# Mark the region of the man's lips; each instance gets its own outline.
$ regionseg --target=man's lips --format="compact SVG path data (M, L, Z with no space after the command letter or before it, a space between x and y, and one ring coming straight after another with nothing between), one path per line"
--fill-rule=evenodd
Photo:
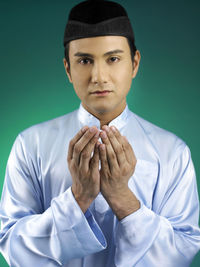
M102 96L108 95L108 94L112 92L113 91L106 90L100 91L102 90L98 90L91 93L92 94Z

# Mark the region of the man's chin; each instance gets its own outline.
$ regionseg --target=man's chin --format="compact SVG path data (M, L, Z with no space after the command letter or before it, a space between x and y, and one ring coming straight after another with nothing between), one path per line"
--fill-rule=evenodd
M107 105L98 105L100 106L95 106L93 109L94 112L100 114L101 115L109 113L112 109L111 110L111 106Z
M106 115L113 112L114 109L115 111L115 107L116 106L112 105L111 101L107 101L103 102L103 101L100 103L92 103L92 105L87 105L84 103L82 103L84 108L90 113L97 117Z

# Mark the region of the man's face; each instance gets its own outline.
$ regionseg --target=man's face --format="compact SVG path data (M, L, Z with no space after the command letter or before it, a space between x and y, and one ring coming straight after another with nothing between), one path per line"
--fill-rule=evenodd
M73 85L76 93L82 102L84 108L97 117L102 114L112 113L115 116L119 115L123 110L126 104L126 97L130 89L132 80L136 75L139 66L140 56L139 51L136 51L134 63L132 62L130 50L127 39L125 37L117 36L105 36L101 37L78 39L70 42L69 56L70 64L70 71L65 59L64 63L67 74L70 81Z

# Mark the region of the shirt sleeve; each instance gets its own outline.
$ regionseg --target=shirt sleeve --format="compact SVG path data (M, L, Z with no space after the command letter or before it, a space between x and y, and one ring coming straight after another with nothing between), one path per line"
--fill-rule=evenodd
M116 233L116 247L115 262L117 267L130 266L153 266L172 267L183 266L181 267L189 266L194 256L200 248L200 230L198 226L199 210L199 203L198 196L195 173L193 165L188 147L185 147L182 153L176 160L173 166L173 176L163 197L162 194L156 198L160 200L159 207L155 210L147 208L144 204L141 204L141 208L134 213L126 217L118 223ZM165 179L170 179L170 177L165 177ZM159 194L157 191L155 194Z
M44 211L42 207L41 197L36 189L28 168L23 144L20 135L14 144L8 161L6 173L0 208L1 229L0 234L0 249L10 266L14 267L29 266L55 266L61 266L73 258L80 258L85 256L105 249L107 244L102 232L95 220L89 211L84 215L73 196L70 188L60 195L52 199L50 207Z

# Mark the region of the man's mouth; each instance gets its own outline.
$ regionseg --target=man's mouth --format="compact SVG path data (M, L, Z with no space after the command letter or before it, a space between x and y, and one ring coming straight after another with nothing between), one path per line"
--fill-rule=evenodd
M91 94L99 96L105 96L111 93L112 92L108 90L104 90L102 91L98 90L91 93Z

